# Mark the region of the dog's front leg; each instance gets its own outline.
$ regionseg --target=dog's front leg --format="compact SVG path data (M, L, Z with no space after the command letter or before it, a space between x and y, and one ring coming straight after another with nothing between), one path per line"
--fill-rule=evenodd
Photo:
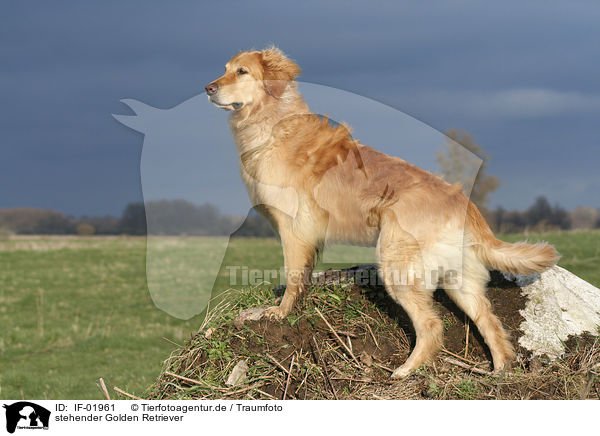
M266 310L265 316L272 318L281 319L288 316L296 303L310 285L312 276L313 265L315 253L315 246L299 238L291 231L282 231L280 228L280 233L283 247L286 279L286 289L280 305L271 307Z

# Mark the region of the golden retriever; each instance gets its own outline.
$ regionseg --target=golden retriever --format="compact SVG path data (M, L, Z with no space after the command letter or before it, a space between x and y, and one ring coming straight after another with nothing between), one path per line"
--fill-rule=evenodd
M491 352L495 371L501 371L514 356L513 348L498 318L492 313L486 290L490 269L519 274L539 273L554 265L559 259L555 249L547 244L506 243L497 239L476 207L463 193L460 185L450 185L438 177L399 158L389 156L362 144L353 138L345 125L332 125L327 119L311 113L299 92L295 80L302 70L279 49L273 47L260 51L242 51L228 61L223 75L206 86L207 97L217 107L232 111L228 122L238 150L241 174L252 200L280 234L283 248L286 276L286 290L279 306L268 308L265 313L272 318L286 317L309 285L314 261L326 240L376 245L380 275L388 292L410 317L416 334L416 345L405 363L393 372L392 378L403 378L435 356L442 344L443 326L432 305L433 290L439 285L476 324ZM431 271L455 272L438 276L432 286L427 286L425 278ZM290 211L289 189L294 190L296 206L292 215Z

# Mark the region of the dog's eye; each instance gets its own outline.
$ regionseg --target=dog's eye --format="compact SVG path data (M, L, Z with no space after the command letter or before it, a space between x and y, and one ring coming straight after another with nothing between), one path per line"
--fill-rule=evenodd
M240 75L247 74L247 71L242 68L240 68L237 70L237 74Z

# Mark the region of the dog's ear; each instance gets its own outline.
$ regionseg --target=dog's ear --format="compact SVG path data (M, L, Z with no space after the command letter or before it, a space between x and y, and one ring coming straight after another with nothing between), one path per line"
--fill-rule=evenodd
M282 51L274 47L262 50L261 54L262 58L261 61L263 69L263 78L266 91L275 98L280 98L284 91L289 81L294 80L301 72L300 67L286 56Z

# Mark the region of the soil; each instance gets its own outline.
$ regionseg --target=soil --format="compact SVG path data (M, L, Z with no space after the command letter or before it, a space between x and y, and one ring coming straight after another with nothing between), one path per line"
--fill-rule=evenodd
M206 331L199 331L183 349L176 350L167 370L172 374L163 372L150 396L165 399L183 395L182 398L264 398L324 399L393 398L483 399L490 398L537 399L600 398L599 341L590 335L570 339L566 343L567 352L561 361L552 363L539 358L532 359L529 352L518 345L519 327L524 320L519 311L525 307L527 301L516 284L506 280L499 272L492 272L487 294L495 313L509 334L517 353L510 379L504 378L501 384L485 374L492 369L490 353L476 327L441 289L434 293L435 306L444 324L444 351L433 363L431 371L417 373L401 382L389 380L391 371L403 363L414 346L416 340L410 320L401 307L392 301L383 287L347 286L341 295L342 302L332 301L330 289L309 294L289 318L281 321L265 320L247 321L241 325L232 321L237 313L228 314L214 329L209 337ZM219 380L215 373L227 375L235 363L245 359L251 369L247 388L228 388L220 384L215 388L199 388L206 382L190 383L184 380ZM228 355L224 356L210 349L225 343ZM326 314L331 327L317 314L315 308ZM175 379L173 373L185 377ZM260 384L254 391L251 384Z
M383 335L376 337L377 343L367 331L337 331L351 344L351 348L355 356L368 356L390 369L400 366L408 356L415 343L416 339L409 317L389 296L383 287L377 286L363 288L353 285L351 292L353 298L368 300L380 310L390 323L398 327L398 336ZM236 354L244 348L254 353L268 353L284 366L290 364L290 357L298 351L309 351L315 361L320 361L318 345L324 341L333 339L331 331L322 319L310 319L302 318L293 326L286 322L276 322L265 320L245 322L245 326L256 333L261 340L234 337L230 344ZM490 352L476 327L449 298L441 288L434 293L434 305L444 323L444 346L449 351L472 361L491 361ZM495 312L508 332L516 349L525 355L528 351L518 346L517 339L519 326L524 319L518 311L525 307L526 299L520 292L520 288L512 282L506 280L500 273L494 272L488 289L488 297ZM369 375L372 381L389 382L389 372L382 370L375 370ZM339 391L348 386L347 382L336 377L334 368L332 372L334 388ZM275 386L266 386L264 390L275 396L281 396L282 392ZM289 390L294 391L302 380L291 380ZM368 304L363 307L367 315L375 317L382 315L377 313L370 313ZM467 347L466 326L468 322L468 349ZM487 368L482 368L491 370L491 362Z
M445 331L445 345L448 350L455 353L464 353L466 345L466 326L468 322L469 329L469 348L467 354L471 356L473 360L486 360L491 361L491 356L488 348L474 323L451 301L443 291L438 290L434 297L438 305L438 309L443 317L449 317L452 321ZM519 327L524 320L520 313L525 307L527 300L520 292L520 288L513 282L506 280L500 272L493 272L488 289L487 296L491 303L494 314L499 318L509 335L515 349L518 353L529 354L529 352L518 345Z

